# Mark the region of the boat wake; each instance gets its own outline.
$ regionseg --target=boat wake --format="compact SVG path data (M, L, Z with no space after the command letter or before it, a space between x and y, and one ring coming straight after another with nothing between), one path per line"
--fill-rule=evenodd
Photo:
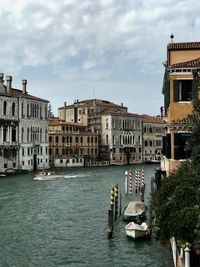
M78 174L76 175L64 175L64 178L69 179L74 178L78 178L81 177L79 178L83 177L87 177L91 175L83 174Z

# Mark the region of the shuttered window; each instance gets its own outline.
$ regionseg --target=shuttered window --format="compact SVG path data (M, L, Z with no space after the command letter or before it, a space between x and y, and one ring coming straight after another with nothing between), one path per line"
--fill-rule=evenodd
M192 99L192 80L187 80L187 79L185 80L174 80L173 85L174 102L185 101L191 101Z

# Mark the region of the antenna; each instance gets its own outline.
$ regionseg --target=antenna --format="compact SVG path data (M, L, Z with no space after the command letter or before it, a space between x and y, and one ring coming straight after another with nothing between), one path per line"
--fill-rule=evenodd
M173 43L173 40L174 36L172 32L170 36L171 40L171 43Z

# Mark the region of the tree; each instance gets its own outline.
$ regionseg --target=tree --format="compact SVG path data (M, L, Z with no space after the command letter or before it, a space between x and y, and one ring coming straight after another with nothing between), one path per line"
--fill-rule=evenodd
M48 118L53 118L54 116L53 112L52 111L51 103L49 103L48 106Z
M153 194L152 201L152 205L154 206L156 213L156 228L158 229L156 234L159 236L160 240L165 240L173 236L178 240L180 240L184 243L188 242L192 244L193 240L199 239L199 228L200 192L200 178L197 171L192 162L186 161L188 162L183 163L179 169L175 171L163 181L159 190Z

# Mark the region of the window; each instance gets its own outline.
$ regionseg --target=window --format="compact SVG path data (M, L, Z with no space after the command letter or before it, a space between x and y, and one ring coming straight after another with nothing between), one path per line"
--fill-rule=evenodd
M192 80L187 80L187 79L185 80L175 80L174 83L174 102L185 101L191 101L192 99Z
M190 157L191 153L190 146L189 148L189 143L191 136L191 134L189 133L175 133L174 136L174 159L177 160L182 159L186 159Z
M12 142L16 142L16 129L14 128L12 128Z
M3 108L3 115L6 115L7 107L7 103L8 102L4 101Z
M15 103L12 103L12 116L15 116Z
M7 128L3 128L3 142L6 142L7 130Z

